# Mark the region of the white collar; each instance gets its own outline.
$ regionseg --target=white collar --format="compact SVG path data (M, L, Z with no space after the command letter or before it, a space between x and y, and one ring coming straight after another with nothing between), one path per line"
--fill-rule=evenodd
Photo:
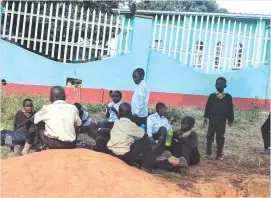
M63 100L56 100L56 101L51 104L65 104L67 103Z

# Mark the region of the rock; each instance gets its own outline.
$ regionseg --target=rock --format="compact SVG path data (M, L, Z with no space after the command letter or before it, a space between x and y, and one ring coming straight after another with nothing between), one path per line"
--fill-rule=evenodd
M77 197L82 196L86 197L101 196L180 196L191 196L188 192L180 188L175 184L133 167L129 166L120 160L111 156L85 149L74 149L72 150L48 150L19 157L1 160L2 167L1 178L1 195L4 197L16 197L20 196L35 197L39 197L43 196L50 197L56 197L60 196L71 197Z

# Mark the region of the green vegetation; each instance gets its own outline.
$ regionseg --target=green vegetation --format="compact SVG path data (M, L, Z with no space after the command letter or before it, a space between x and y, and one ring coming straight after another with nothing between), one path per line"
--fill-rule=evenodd
M15 114L18 110L22 109L22 101L26 98L31 98L34 102L34 106L35 110L39 110L42 106L48 102L48 98L44 96L40 96L18 95L14 96L12 95L8 95L1 91L1 129L13 129L13 121ZM194 108L190 109L177 107L169 107L168 112L168 117L173 116L177 121L185 115L193 115L196 119L198 121L202 120L204 109L200 108ZM251 109L245 110L235 109L235 124L242 123L246 123L250 122L251 123L259 121L259 116L261 109L255 108ZM105 110L105 104L101 103L97 104L84 103L83 107L91 113L94 114L102 114ZM155 112L155 107L150 105L150 112Z

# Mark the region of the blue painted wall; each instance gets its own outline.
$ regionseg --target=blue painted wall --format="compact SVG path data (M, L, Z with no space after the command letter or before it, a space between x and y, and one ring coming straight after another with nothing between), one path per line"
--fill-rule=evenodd
M216 77L223 76L228 80L228 85L227 92L231 93L233 97L248 98L270 99L270 67L264 66L257 68L249 68L238 71L231 71L215 74L205 74L201 71L191 67L189 68L168 57L160 52L149 50L152 24L152 20L138 17L135 21L135 30L133 34L133 46L140 46L132 48L132 54L120 56L110 59L86 63L76 64L55 62L21 48L6 41L0 40L1 56L1 78L6 79L10 83L37 85L60 85L65 86L67 77L74 77L74 71L76 71L76 77L83 80L83 87L88 88L130 90L134 90L135 86L132 80L132 72L135 67L143 67L146 71L146 79L152 92L160 92L199 95L208 95L215 91L214 86ZM144 31L139 28L137 28L144 24Z

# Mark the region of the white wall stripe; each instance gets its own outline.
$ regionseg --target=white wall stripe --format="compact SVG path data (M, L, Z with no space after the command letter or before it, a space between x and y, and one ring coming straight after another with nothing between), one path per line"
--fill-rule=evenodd
M204 35L205 33L204 37L203 50L202 64L201 68L203 71L205 64L204 60L205 62L206 51L208 46L207 43L207 37L208 35L207 30L209 29L208 25L209 27L209 15L208 15L206 20L207 20L205 28L205 32Z
M179 62L183 61L182 60L182 53L184 40L185 34L186 20L187 18L185 14L184 19L184 20L182 28L182 36L181 34L182 38L181 40L180 51Z
M232 34L231 37L231 45L230 50L231 48L230 52L229 59L228 65L229 63L229 69L232 69L233 65L233 57L234 59L233 51L235 47L234 44L235 37L233 36L235 33L236 27L236 20L234 23L233 31L233 35Z
M158 18L157 15L155 16L154 27L152 39L152 49L154 49L155 43L156 33L157 19Z
M71 42L73 46L71 48L70 57L70 61L73 61L73 57L74 45L75 32L76 28L76 22L73 22L73 28L72 37L72 41ZM78 19L77 18L77 13L78 7L76 4L74 15L74 20Z
M17 36L18 37L19 28L21 13L21 3L22 5L21 1L19 4L17 16L19 16L17 18L16 31L15 42L19 41L18 40Z
M84 34L85 32L84 37L84 43L82 55L84 61L86 59L85 56L87 42L87 38L88 28L90 9L88 7L87 13L87 17L85 23L85 30Z
M10 23L9 32L9 40L11 40L12 30L13 25L14 11L15 4L13 1L12 6L12 10Z
M210 64L209 66L210 62L211 57L212 58L211 52L212 46L213 48L212 43L213 39L212 38L214 33L213 28L214 30L214 16L212 16L211 32L209 39L210 41L210 43L208 43L209 47L208 52L209 57L208 55L208 60L206 70L207 74L209 71L209 70Z
M23 25L22 34L21 45L25 44L24 43L25 34L25 30L26 16L28 3L26 2L25 1L24 14ZM5 27L5 25L3 26ZM5 28L3 29L5 30Z
M197 27L197 23L198 17L196 14L195 20L193 32L192 43L191 51L190 58L190 67L193 67L193 62L192 62L194 55L194 53L195 39Z
M79 26L79 33L78 31L79 34L77 42L77 46L76 57L76 61L80 60L79 59L80 44L81 36L82 29L83 15L83 8L82 6L80 13L81 11ZM83 42L85 42L84 39Z
M57 27L58 21L59 8L59 4L57 4L56 11L55 23L54 28L53 41L52 50L51 57L54 57L55 48L56 36Z
M60 35L63 35L64 18L65 16L65 10L66 6L65 8L65 2L62 6L62 16L60 30L59 42L58 49L58 60L62 59L61 58L61 51L62 41L63 37Z
M217 47L218 41L218 36L220 25L220 17L218 17L217 23L217 27L216 32L214 45L215 47L214 46L213 59L211 67L212 65L212 71L214 71L215 67L215 61L217 48L218 46Z
M51 21L53 20L51 20L53 8L53 4L51 2L50 9L49 22L48 26L47 37L46 49L46 53L44 54L48 55L49 45L50 36L51 26Z
M174 55L174 59L176 59L176 53L178 45L179 34L180 28L180 14L178 17L177 25L176 29L177 27L177 31L175 39L175 44Z
M167 45L166 47L167 41L167 36L168 30L169 20L169 16L168 14L166 21L166 29L165 30L163 44L164 42L163 50L163 54L165 54L166 49Z
M168 57L170 57L171 48L172 46L172 41L173 37L172 39L173 35L174 24L175 26L174 22L175 24L175 14L172 19L171 25L170 40L168 53Z
M185 39L187 39L186 48L185 62L185 66L187 66L188 62L187 64L188 59L187 61L188 57L188 55L190 40L191 33L192 21L192 16L190 16L189 24L188 31L188 37Z
M68 19L66 31L66 38L65 43L64 54L64 58L63 60L65 64L67 60L67 55L68 43L70 26L71 11L71 4L69 4L68 15Z
M163 15L161 15L160 20L159 34L158 38L158 42L157 51L160 51L161 38L162 32L163 19Z
M35 52L36 49L37 40L36 42L37 39L38 25L39 24L38 21L39 23L40 9L40 2L38 3L37 12L36 20L35 29L35 34L34 39L35 37L34 42L33 49Z

